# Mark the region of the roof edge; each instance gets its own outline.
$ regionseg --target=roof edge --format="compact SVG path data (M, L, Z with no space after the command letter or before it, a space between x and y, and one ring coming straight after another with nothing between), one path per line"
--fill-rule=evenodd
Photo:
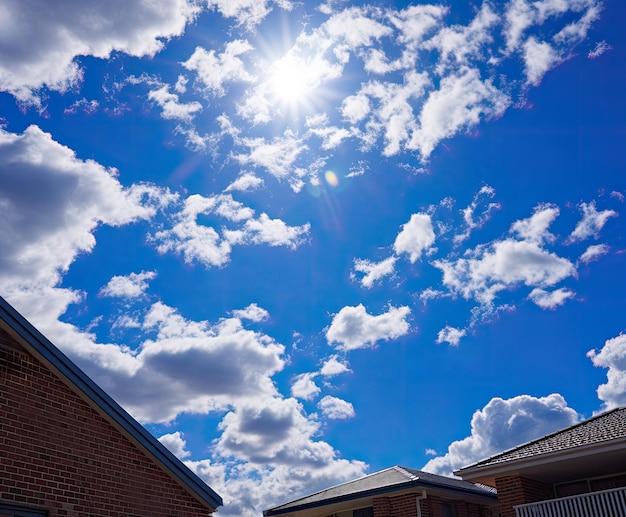
M512 452L553 437L570 430L590 423L600 418L603 418L612 413L623 410L625 407L617 407L600 413L580 422L510 448L488 457L456 470L452 473L458 476L462 474L495 470L504 465L515 465L527 463L532 463L541 459L560 455L564 456L585 451L591 449L612 445L619 442L626 441L626 437L617 438L568 448L534 455L530 457L515 458L494 463L492 462L498 458Z
M131 437L142 448L168 471L184 484L199 501L211 507L214 511L223 504L223 499L175 456L116 402L70 359L3 298L0 295L0 318L7 323L9 332L17 335L28 347L33 350L69 382L73 386L90 400L107 416Z
M443 490L497 501L497 495L472 483L476 489L449 486L445 486L435 482L425 480L411 473L401 466L394 466L371 474L308 495L294 501L287 502L272 508L263 511L263 516L267 517L325 506L333 504L372 497L392 492L416 489L430 489ZM356 493L346 494L293 506L285 508L281 507L343 485L385 472L391 470L397 470L407 477L406 481L389 485L367 489Z

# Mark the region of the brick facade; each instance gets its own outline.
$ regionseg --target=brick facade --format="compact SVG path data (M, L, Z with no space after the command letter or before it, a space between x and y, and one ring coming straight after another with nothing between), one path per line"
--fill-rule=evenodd
M452 501L445 500L435 495L428 495L427 498L419 501L422 517L444 517L443 506L446 503L452 506L455 517L492 517L491 511L488 507L460 500ZM417 508L417 494L413 493L397 496L375 497L373 503L374 517L418 517Z
M510 475L508 476L496 478L496 487L498 494L500 513L501 517L515 517L515 513L514 506L522 504L536 502L550 499L554 497L552 485L539 482L535 480L517 475Z
M35 358L17 345L0 338L0 503L26 505L47 510L50 517L117 516L191 517L209 516L210 512L138 447Z

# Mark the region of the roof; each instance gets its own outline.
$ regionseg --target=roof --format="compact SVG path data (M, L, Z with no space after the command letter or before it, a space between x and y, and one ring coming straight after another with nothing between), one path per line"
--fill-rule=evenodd
M346 501L408 489L438 489L463 494L489 498L495 501L497 497L494 489L455 478L447 477L400 466L395 466L340 485L335 486L290 502L272 508L263 512L265 516L269 516L328 505L339 502Z
M460 469L455 474L465 477L464 474L500 470L510 465L511 467L526 464L553 461L557 458L566 458L585 455L593 453L597 455L601 449L607 452L611 449L623 449L626 444L626 408L618 408L599 414L587 420L510 449Z
M95 383L75 364L56 347L8 303L0 296L0 328L5 330L29 352L44 363L82 397L92 403L92 407L133 441L186 489L193 496L213 511L223 504L222 498L187 467Z

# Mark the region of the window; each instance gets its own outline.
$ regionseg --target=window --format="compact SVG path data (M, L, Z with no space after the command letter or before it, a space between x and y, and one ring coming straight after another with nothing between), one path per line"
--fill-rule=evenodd
M359 509L353 511L353 517L373 517L373 507L368 507Z
M444 502L443 504L442 502L442 513L443 517L454 517L456 516L455 509L453 503L448 502Z

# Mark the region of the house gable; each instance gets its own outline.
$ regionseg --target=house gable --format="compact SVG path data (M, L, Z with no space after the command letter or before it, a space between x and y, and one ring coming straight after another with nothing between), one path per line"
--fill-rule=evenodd
M50 516L73 515L137 515L191 517L209 516L221 503L221 498L190 471L109 397L0 298L0 514L6 513L3 507L26 506L33 511L46 510Z

